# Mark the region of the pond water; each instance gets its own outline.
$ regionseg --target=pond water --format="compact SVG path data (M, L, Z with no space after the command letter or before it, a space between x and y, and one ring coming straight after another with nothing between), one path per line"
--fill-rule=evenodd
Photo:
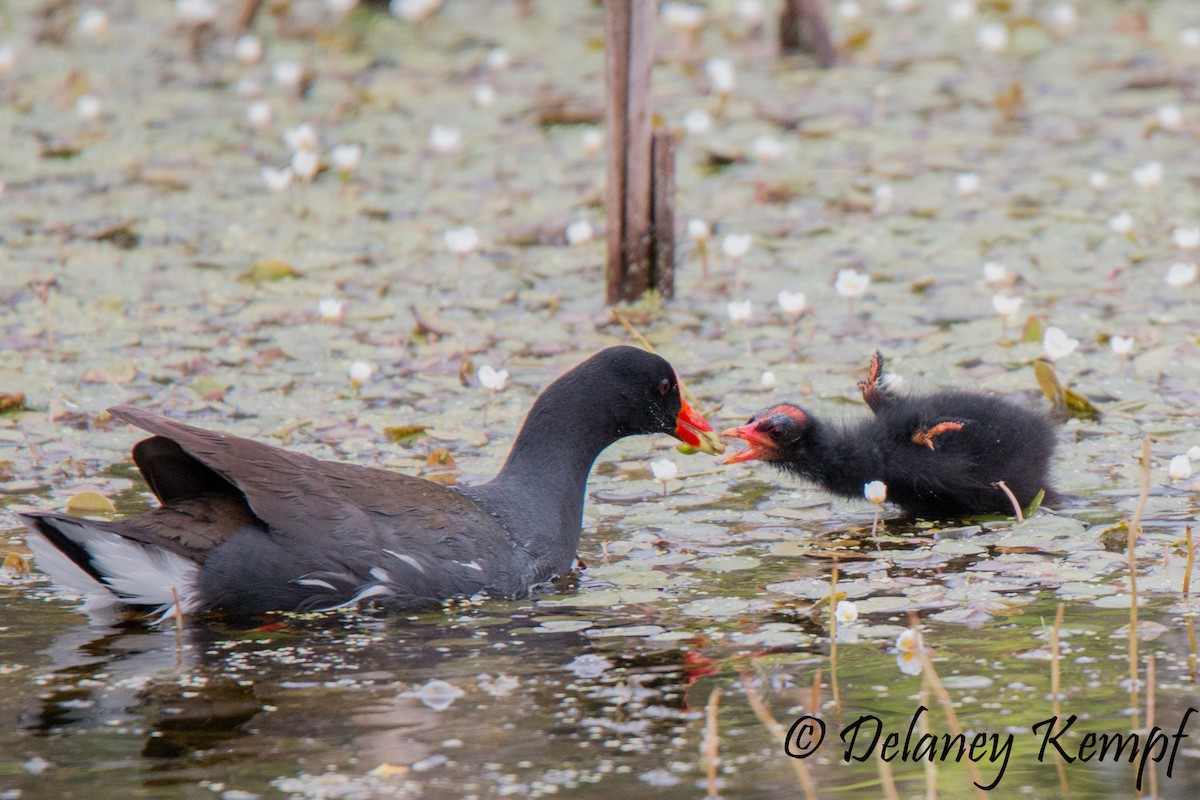
M1062 421L1052 472L1069 501L1028 518L904 523L889 509L878 532L869 503L837 501L752 463L719 468L710 457L675 454L666 436L622 441L603 454L589 484L579 581L520 602L461 603L411 616L371 607L308 617L197 618L155 627L137 615L91 620L35 570L0 568L0 798L708 797L970 797L976 780L994 797L1134 797L1144 750L1143 797L1192 798L1200 791L1195 601L1184 589L1200 482L1167 464L1200 445L1196 249L1199 244L1200 17L1194 2L843 2L828 9L844 60L830 72L775 55L771 20L756 22L752 4L713 0L697 36L660 24L655 111L679 133L679 220L705 219L711 240L682 239L676 301L629 306L624 315L674 365L718 430L786 397L835 420L867 414L854 388L877 347L914 390L969 385L1045 406L1034 369L1051 326L1077 341L1052 363L1057 379L1102 412ZM138 433L105 417L103 408L125 402L314 455L472 484L494 474L537 391L576 362L630 336L603 305L602 10L599 3L572 2L455 0L419 23L363 7L338 20L317 0L269 5L255 25L266 55L239 62L230 35L192 37L168 4L110 2L103 27L71 3L8 2L0 38L0 395L25 397L0 415L0 555L27 554L14 511L63 508L79 492L101 492L126 516L152 504L127 455ZM313 124L324 171L273 191L261 171L289 164L303 122ZM1135 547L1136 655L1126 525L1140 503L1142 438L1151 438L1148 490ZM705 60L730 58L738 85L727 99L710 92ZM835 275L850 267L872 276L861 297L839 296ZM859 617L830 634L830 591L855 603ZM479 236L470 252L449 253L444 233L469 225ZM484 364L512 373L504 391L484 391L475 376ZM812 743L802 719L816 713L826 735L807 759L789 757ZM363 145L359 168L334 167L335 144ZM669 455L681 473L663 487L647 463ZM778 305L780 289L808 295L798 319ZM315 78L303 96L282 81L295 65ZM961 729L977 770L943 747ZM751 234L744 256L724 255L725 234ZM749 300L750 319L733 322L727 304ZM1024 301L1002 321L994 296ZM347 377L354 361L371 368L360 387Z

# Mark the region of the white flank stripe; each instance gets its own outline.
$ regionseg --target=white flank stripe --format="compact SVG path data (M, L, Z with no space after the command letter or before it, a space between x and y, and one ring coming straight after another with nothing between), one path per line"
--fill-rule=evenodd
M385 594L390 594L391 590L379 584L369 586L365 587L347 601L318 609L318 611L329 611L341 609L354 605L365 599Z
M425 568L418 560L410 556L386 549L383 551L407 564L423 574L425 573Z
M302 578L294 581L296 584L310 586L325 588L331 591L336 591L336 587L330 583L321 579L309 578Z

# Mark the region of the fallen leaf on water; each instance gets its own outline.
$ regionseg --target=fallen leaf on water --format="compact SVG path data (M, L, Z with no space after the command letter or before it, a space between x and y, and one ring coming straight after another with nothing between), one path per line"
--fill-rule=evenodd
M67 512L81 514L112 513L116 511L115 506L108 498L96 492L90 491L85 491L74 495L67 501Z
M401 425L399 426L391 426L383 428L383 433L387 439L394 443L401 443L415 438L425 433L429 426L419 425Z
M0 394L0 413L25 409L25 397L23 393L11 393L7 394Z
M265 258L252 265L250 269L240 275L238 280L253 282L264 282L275 281L287 278L297 278L298 274L291 264L284 260L275 258Z

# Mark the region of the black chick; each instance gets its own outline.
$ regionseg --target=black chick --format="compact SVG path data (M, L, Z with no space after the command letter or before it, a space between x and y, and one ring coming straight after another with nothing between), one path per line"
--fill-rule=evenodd
M887 498L910 515L926 518L944 518L1012 510L1012 502L998 483L1002 481L1024 508L1043 490L1050 496L1049 464L1056 442L1054 428L1046 415L999 397L967 391L947 391L915 396L900 396L887 389L881 353L874 354L868 378L858 385L875 416L846 427L825 424L798 406L785 403L772 406L753 415L746 425L721 433L745 440L749 446L725 460L726 464L760 459L845 497L862 498L865 483L877 480L887 484Z

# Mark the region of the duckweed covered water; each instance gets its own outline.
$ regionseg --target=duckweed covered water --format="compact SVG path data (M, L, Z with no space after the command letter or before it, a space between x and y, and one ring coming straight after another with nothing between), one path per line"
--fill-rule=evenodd
M876 347L915 389L968 384L1041 402L1033 372L1045 326L1060 327L1081 344L1054 365L1059 379L1100 406L1102 418L1064 422L1054 473L1073 501L1025 521L887 522L873 538L869 504L837 502L752 464L718 469L709 458L672 455L668 438L623 441L606 452L591 481L578 582L522 602L461 603L410 617L372 608L313 617L203 618L155 629L135 615L90 621L38 574L0 569L0 798L683 797L886 797L970 797L977 779L996 797L1133 797L1140 763L1090 740L1159 726L1141 792L1183 799L1200 790L1193 598L1184 595L1185 529L1196 521L1196 479L1170 479L1166 462L1197 444L1196 283L1167 284L1172 263L1193 263L1185 233L1200 224L1196 163L1197 10L1187 1L1079 3L1074 23L1058 4L981 3L965 22L936 4L863 3L859 19L829 12L847 56L832 72L776 57L770 36L717 0L697 44L663 24L654 84L658 114L681 131L678 212L716 226L703 279L698 244L684 243L677 302L626 311L724 427L779 396L835 418L867 413L853 388ZM626 334L601 304L602 241L565 244L566 225L587 218L600 231L603 164L582 142L602 117L601 10L597 4L536 2L529 18L513 4L455 0L419 24L361 8L338 24L318 2L295 2L289 22L263 13L264 64L240 65L221 36L194 61L169 5L112 4L108 31L96 39L77 30L78 7L12 2L3 30L15 62L0 79L3 196L0 200L0 394L24 393L24 407L0 417L0 553L25 552L13 510L59 508L80 491L100 491L128 516L151 502L127 458L136 433L103 417L103 408L124 401L317 455L472 483L497 469L532 397L558 372ZM365 145L363 168L343 178L333 169L274 194L259 173L291 158L281 132L306 121L316 126L323 154L340 141ZM977 775L952 758L917 759L924 724L940 743L956 724L896 641L915 616L966 741L979 735ZM1129 575L1124 527L1138 500L1141 438L1151 436L1154 461L1137 554L1138 685L1129 684ZM775 736L815 709L827 733L808 759L792 759ZM841 624L834 661L826 604L836 556L838 592L857 604L858 621ZM706 94L705 58L731 58L739 84L725 105ZM305 64L317 78L304 99L273 82L272 67L285 59ZM873 284L850 307L833 289L838 269L866 270ZM445 251L443 231L465 224L480 231L481 248L461 258ZM484 363L511 371L511 386L493 396L472 377ZM794 323L775 304L779 289L806 292L810 311ZM667 453L681 465L664 498L646 463ZM735 265L720 254L724 233L752 233L752 249ZM255 82L274 117L262 132L245 121ZM434 125L461 129L461 148L439 155L429 140ZM995 293L1024 297L1017 317L1002 327L990 300ZM980 50L980 28L1000 23L1010 35L1002 53ZM1059 698L1052 697L1052 624L1061 602ZM1079 717L1054 748L1038 722ZM744 326L729 322L726 303L748 298L754 311ZM101 117L81 120L75 104L85 93L101 98ZM709 130L684 132L681 120L694 108L711 114ZM325 322L316 309L323 297L344 302L344 319ZM758 136L783 145L774 162L755 160ZM354 360L376 370L358 391L347 376ZM1154 161L1165 165L1158 184L1132 175ZM978 174L978 193L962 195L955 176ZM495 89L494 107L472 104L479 85ZM902 755L879 765L889 731ZM1109 346L1118 335L1136 340L1125 357ZM983 262L1004 263L1003 277L987 282ZM393 426L429 426L392 443ZM1109 224L1123 211L1133 220L1128 235ZM785 749L810 745L798 724Z

